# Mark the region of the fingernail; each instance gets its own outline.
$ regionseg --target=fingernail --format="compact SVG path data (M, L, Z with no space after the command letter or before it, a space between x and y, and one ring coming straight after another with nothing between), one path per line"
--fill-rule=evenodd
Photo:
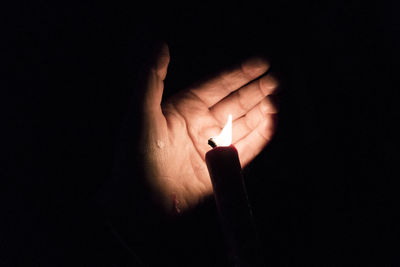
M261 68L265 68L269 66L269 64L267 60L261 57L254 57L250 58L245 61L245 65L248 67L253 68L257 68L257 69Z

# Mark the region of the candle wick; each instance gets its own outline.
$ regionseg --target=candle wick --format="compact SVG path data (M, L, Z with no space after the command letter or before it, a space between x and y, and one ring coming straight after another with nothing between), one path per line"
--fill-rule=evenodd
M211 137L208 141L208 144L213 148L215 148L217 145L213 139Z

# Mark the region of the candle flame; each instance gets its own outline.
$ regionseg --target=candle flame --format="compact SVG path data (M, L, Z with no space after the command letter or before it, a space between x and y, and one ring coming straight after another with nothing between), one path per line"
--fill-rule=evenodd
M226 124L219 135L211 138L212 141L218 146L230 146L232 142L232 116L233 115L229 114L228 119Z

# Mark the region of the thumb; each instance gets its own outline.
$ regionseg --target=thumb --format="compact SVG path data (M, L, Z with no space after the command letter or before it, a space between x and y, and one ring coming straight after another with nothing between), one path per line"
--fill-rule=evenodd
M166 43L162 43L159 47L155 53L154 59L152 63L148 72L147 82L145 90L144 99L144 107L145 111L150 112L157 111L161 109L161 103L164 86L164 80L166 76L167 72L168 65L170 60L169 51L168 47Z

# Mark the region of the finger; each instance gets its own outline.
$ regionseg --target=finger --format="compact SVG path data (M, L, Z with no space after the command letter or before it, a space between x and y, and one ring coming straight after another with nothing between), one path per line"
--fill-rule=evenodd
M278 110L274 102L270 97L266 97L261 101L254 107L245 115L239 118L233 122L232 129L233 134L232 137L232 142L234 143L246 136L251 132L264 120L272 120L271 114L276 114Z
M197 86L190 90L195 94L209 107L210 107L217 103L232 92L243 86L253 80L265 73L269 67L269 63L265 60L261 58L256 57L245 61L239 66L234 68L233 70L225 71L218 75L218 76L203 83Z
M168 45L166 43L162 43L161 46L158 57L156 61L155 68L158 75L162 80L164 80L167 74L167 69L170 61L170 57Z
M228 115L231 114L234 120L242 116L259 103L266 96L270 94L275 90L278 85L276 78L270 74L259 79L254 81L238 90L234 91L233 93L216 104L209 109L214 116L220 123L224 123Z
M144 109L148 112L161 111L161 103L164 86L163 80L165 79L169 62L169 52L168 47L164 42L156 53L155 57L155 61L149 70L147 79L146 90L144 97Z
M272 138L275 128L276 121L275 119L275 115L268 115L272 118L269 120L264 120L252 131L248 135L237 142L235 146L238 151L241 164L242 167L244 167L260 153L270 140Z

